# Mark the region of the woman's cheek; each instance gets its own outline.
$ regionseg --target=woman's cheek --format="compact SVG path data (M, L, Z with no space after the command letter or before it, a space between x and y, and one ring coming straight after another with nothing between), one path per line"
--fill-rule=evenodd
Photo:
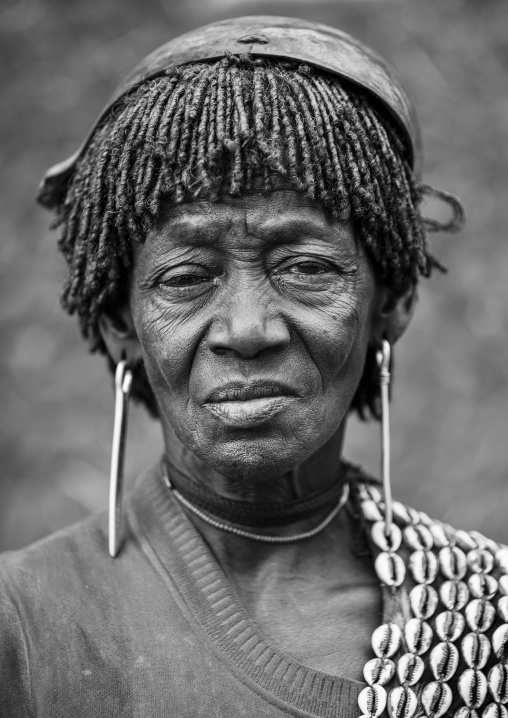
M184 380L189 373L193 349L193 338L192 323L188 319L187 313L177 311L158 299L138 303L138 310L134 316L134 322L145 358L150 380L165 391L170 387L174 388L181 388Z
M362 324L364 319L359 307L347 296L334 297L334 301L316 311L300 310L299 316L297 320L305 322L305 329L301 331L307 350L319 370L324 384L330 381L340 373L352 352L357 353L357 343L363 344Z

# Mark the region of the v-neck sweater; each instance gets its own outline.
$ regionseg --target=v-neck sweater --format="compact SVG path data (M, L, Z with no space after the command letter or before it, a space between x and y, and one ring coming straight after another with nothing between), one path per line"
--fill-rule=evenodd
M309 668L277 649L250 618L204 540L163 484L157 468L143 475L125 502L122 551L115 561L107 553L107 524L105 514L99 514L23 550L4 554L0 560L0 717L63 718L133 717L218 718L279 718L283 716L350 718L358 715L357 696L365 684Z

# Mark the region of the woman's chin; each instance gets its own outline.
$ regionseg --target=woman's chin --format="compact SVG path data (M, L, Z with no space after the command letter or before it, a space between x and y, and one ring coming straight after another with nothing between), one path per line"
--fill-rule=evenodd
M223 402L196 407L186 416L184 411L179 416L180 422L175 422L166 434L167 449L171 454L171 445L176 440L208 467L221 475L234 481L263 482L285 475L312 456L337 430L336 412L325 412L323 402L306 403L295 397L266 397L248 401ZM330 421L331 415L335 420Z
M223 476L236 482L246 482L253 483L269 481L284 475L296 467L313 454L318 447L311 442L300 441L294 437L290 438L282 436L262 436L258 433L251 432L249 436L230 438L226 441L213 441L204 451L202 446L193 448L196 455L209 467Z

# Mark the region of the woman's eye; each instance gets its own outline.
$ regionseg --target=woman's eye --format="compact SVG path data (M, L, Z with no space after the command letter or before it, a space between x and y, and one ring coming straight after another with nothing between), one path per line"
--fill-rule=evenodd
M213 280L213 276L204 268L191 265L187 267L177 267L164 273L159 280L159 285L166 290L171 290L183 292L190 292L201 289Z
M311 275L322 274L330 272L331 270L330 266L322 262L308 260L292 264L285 270L292 274L300 274Z
M171 277L164 278L162 283L169 286L178 287L185 287L203 283L203 282L207 281L207 277L195 274L184 274Z
M295 290L299 292L306 291L319 292L324 291L328 291L334 287L340 279L342 274L340 269L332 262L324 258L311 256L303 256L289 257L284 261L279 264L274 276L278 283L288 291Z

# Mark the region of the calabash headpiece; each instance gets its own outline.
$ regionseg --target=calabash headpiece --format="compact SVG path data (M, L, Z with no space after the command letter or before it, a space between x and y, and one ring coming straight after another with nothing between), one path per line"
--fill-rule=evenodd
M75 170L76 164L85 151L97 128L120 99L146 81L163 74L171 68L198 62L217 60L229 54L248 53L255 57L298 61L339 76L368 92L374 103L382 107L397 127L407 149L407 158L417 176L421 166L421 146L419 129L413 106L402 88L392 68L379 56L366 46L346 33L322 24L291 18L271 16L251 16L220 21L192 31L166 43L144 58L119 87L108 102L78 150L69 158L50 168L46 173L39 188L37 200L50 210L56 206L64 193L68 182Z

